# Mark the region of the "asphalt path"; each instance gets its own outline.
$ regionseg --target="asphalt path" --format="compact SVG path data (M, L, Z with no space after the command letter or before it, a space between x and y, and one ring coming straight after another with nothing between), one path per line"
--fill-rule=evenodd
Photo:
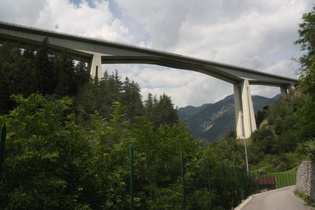
M262 193L251 196L250 198L245 201L238 207L234 210L315 210L315 208L311 207L308 205L301 199L295 196L293 192L295 190L295 186L289 186L291 187L287 187Z

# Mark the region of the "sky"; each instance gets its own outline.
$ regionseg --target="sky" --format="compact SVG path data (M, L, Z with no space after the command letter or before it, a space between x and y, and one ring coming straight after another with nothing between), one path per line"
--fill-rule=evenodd
M247 68L263 72L297 79L299 65L294 60L301 56L300 46L292 44L298 37L298 24L302 22L302 15L311 11L315 1L311 0L275 0L271 1L261 0L157 0L0 0L0 21L13 23L77 35L101 39L158 50ZM207 103L214 103L233 93L233 85L203 74L195 72L152 65L134 64L105 64L101 67L111 73L117 70L123 81L127 77L140 85L143 100L146 100L149 92L158 97L164 93L170 97L175 106L184 107L189 105L198 106ZM251 94L272 97L280 93L280 89L275 87L261 86L250 86Z

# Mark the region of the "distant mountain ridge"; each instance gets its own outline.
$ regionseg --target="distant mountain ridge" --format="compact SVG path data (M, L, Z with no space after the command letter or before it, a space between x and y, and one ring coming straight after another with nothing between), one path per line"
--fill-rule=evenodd
M192 135L196 138L205 139L210 142L217 141L227 133L235 129L235 121L234 100L234 96L230 95L222 100L212 104L205 104L201 106L197 107L189 106L178 109L178 115L180 119L186 119ZM252 96L252 98L254 105L255 114L265 106L269 106L276 103L280 96L280 94L272 98L268 98L261 96Z

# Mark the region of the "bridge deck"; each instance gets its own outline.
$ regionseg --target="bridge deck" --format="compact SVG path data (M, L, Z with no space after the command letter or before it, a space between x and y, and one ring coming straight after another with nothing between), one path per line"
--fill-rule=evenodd
M102 40L73 35L40 29L2 22L0 20L0 42L9 41L19 42L27 44L39 45L42 40L46 37L48 37L50 44L58 51L67 50L79 59L90 61L95 53L100 54L102 63L127 63L150 64L163 66L180 69L189 70L200 72L233 84L239 83L247 78L250 84L268 85L275 86L288 86L294 84L298 84L298 80L294 79L265 73L250 69L221 63L199 59L181 55L129 45Z

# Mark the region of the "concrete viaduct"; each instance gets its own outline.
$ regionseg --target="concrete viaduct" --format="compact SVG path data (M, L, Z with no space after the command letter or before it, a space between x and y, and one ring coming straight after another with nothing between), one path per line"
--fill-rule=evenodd
M280 88L282 95L286 95L289 89L298 84L297 80L280 76L264 73L249 69L210 61L149 49L97 39L90 38L73 35L51 31L29 27L3 22L0 21L0 44L6 41L13 42L17 42L23 45L40 45L44 38L48 37L50 46L58 52L66 50L76 59L88 62L90 66L90 73L93 79L96 76L101 79L102 75L102 64L119 64L123 63L134 64L150 64L164 66L178 69L196 71L214 77L232 84L234 88L236 127L237 138L248 138L257 129L255 120L255 116L252 99L250 92L250 84L257 85L275 86Z

